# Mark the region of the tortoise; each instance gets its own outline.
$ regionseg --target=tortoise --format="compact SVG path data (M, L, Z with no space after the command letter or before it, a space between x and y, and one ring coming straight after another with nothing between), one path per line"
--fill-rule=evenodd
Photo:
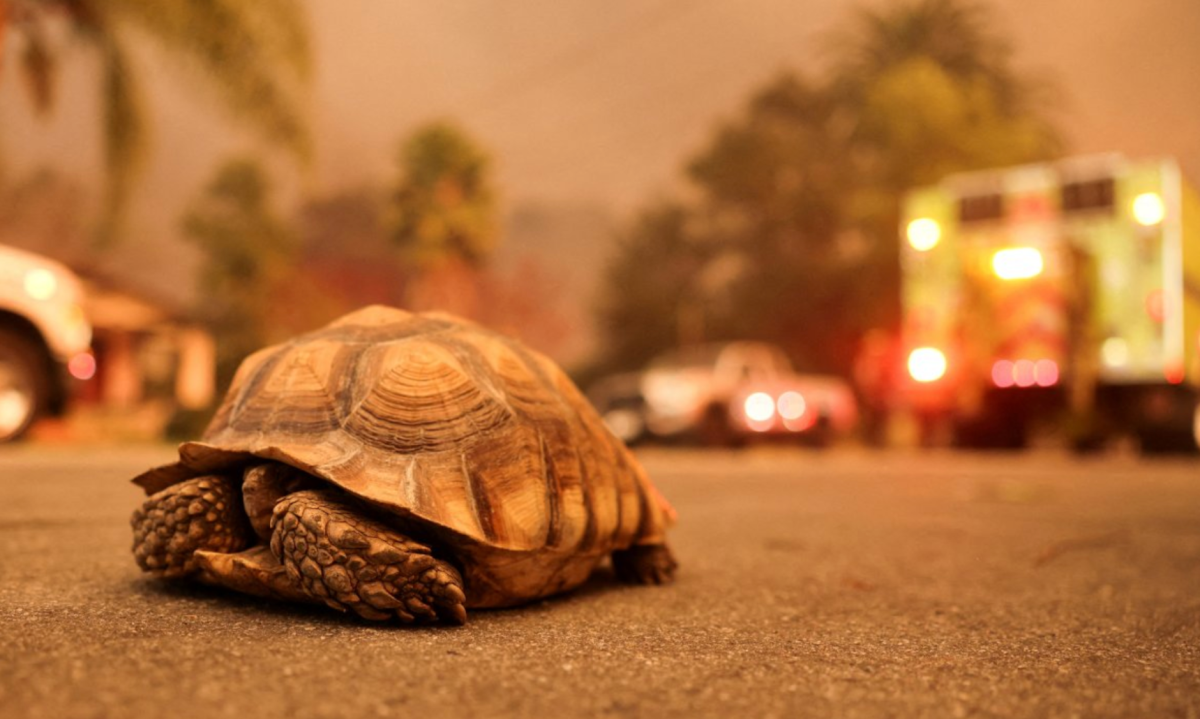
M145 472L132 480L150 495L132 517L135 559L143 570L165 578L187 577L263 597L323 604L373 620L466 622L466 609L517 605L578 587L607 556L620 580L659 585L672 579L677 566L664 538L676 515L627 448L606 427L575 386L553 362L515 340L444 313L414 314L383 306L369 306L319 329L246 357L202 439L181 444L178 461Z

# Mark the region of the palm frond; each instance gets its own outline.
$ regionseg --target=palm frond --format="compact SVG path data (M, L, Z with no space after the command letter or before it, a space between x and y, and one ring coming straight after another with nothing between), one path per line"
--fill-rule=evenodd
M47 114L53 108L55 97L55 79L57 72L57 61L51 49L41 22L29 22L24 25L24 45L21 50L20 65L23 80L35 111L42 115Z
M305 14L298 0L207 0L105 0L102 11L114 19L127 20L177 55L183 55L208 79L207 86L218 94L223 105L234 115L256 128L261 135L307 161L311 155L311 140L304 110L303 86L312 69Z
M99 244L109 244L120 234L131 188L144 158L147 129L144 122L140 94L129 68L129 61L123 48L109 35L102 47L103 55L104 156L107 178L106 193L97 235Z

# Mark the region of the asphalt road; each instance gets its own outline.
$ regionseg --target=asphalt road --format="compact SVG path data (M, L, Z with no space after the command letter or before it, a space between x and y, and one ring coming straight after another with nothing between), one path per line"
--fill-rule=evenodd
M171 450L16 447L0 453L0 717L403 717L742 716L753 717L1200 716L1200 462L1109 456L1078 460L1059 454L987 455L753 450L734 454L652 451L643 460L682 518L671 537L683 568L677 583L664 588L624 587L603 572L580 592L519 609L473 613L467 627L414 628L371 624L319 608L288 607L206 588L164 584L141 575L130 557L127 518L141 496L126 478L171 456Z

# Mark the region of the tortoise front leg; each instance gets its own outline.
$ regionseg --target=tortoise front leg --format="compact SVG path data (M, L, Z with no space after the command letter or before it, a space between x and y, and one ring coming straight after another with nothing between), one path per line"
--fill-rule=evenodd
M272 520L271 550L283 565L292 581L311 596L340 611L352 610L366 619L383 620L395 617L404 622L447 620L462 623L466 621L465 598L461 576L453 566L432 556L430 548L399 533L382 523L356 513L329 491L302 491L285 497L276 505Z
M199 567L195 555L199 549L225 553L238 551L249 545L249 529L242 514L236 486L228 477L214 475L197 478L173 485L149 497L131 518L134 537L133 551L138 565L145 571L164 577L182 577L194 573Z

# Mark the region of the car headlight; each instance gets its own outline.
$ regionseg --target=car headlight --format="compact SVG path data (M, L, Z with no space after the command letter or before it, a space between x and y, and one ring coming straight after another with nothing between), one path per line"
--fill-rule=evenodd
M777 401L777 408L780 415L784 420L795 420L803 416L807 409L807 404L804 398L799 392L793 391L786 391L780 395Z
M774 416L775 410L775 401L770 395L765 392L755 392L746 397L743 403L743 412L748 419L757 422L765 422L769 420Z
M23 283L26 294L33 299L43 301L51 299L58 292L59 283L57 277L50 270L43 268L35 268L26 272Z

